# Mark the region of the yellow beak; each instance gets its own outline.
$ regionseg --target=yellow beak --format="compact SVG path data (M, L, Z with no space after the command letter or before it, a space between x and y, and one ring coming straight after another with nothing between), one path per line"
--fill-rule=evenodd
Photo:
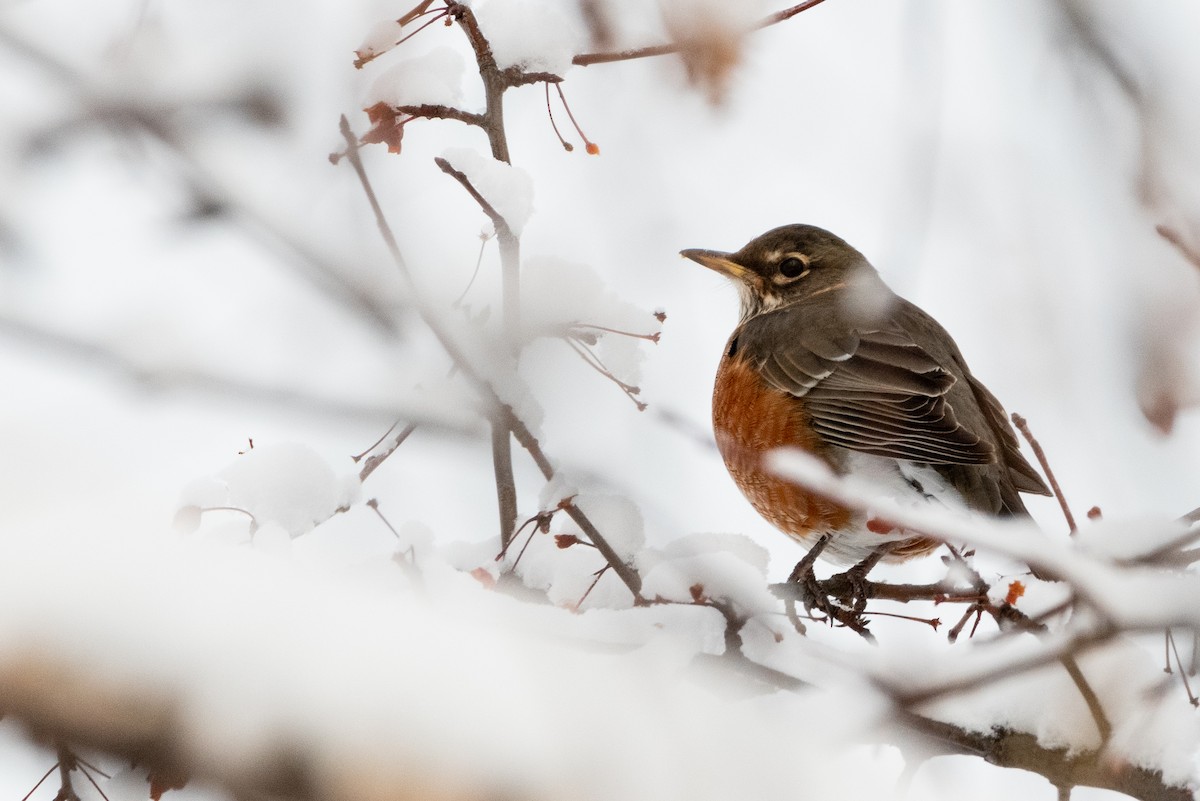
M708 268L734 279L744 280L754 273L741 265L731 260L731 254L712 250L694 249L680 251L680 255L696 262Z

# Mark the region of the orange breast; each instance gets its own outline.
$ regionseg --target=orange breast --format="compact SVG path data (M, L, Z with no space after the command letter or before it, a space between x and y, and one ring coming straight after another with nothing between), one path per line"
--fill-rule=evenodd
M726 355L718 368L713 397L713 421L715 437L729 473L748 500L761 515L779 529L803 541L843 528L851 521L851 513L844 508L813 495L763 469L763 455L779 447L801 448L829 461L829 450L809 428L802 400L766 385L755 370L739 358Z

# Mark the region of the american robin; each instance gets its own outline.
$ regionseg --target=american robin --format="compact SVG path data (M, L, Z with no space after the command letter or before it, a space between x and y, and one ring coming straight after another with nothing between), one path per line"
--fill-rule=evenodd
M940 544L830 502L776 476L763 465L763 454L780 447L800 448L824 460L836 473L868 476L902 501L933 502L999 516L1027 516L1020 493L1051 494L1038 474L1022 455L1002 405L971 373L952 337L929 314L890 291L865 257L840 238L818 227L797 224L774 228L733 253L692 249L680 254L732 279L740 294L741 319L726 345L716 376L713 399L713 425L717 443L731 477L757 511L772 524L811 549L825 535L822 557L839 564L859 564L888 542L886 561L901 561L929 553Z

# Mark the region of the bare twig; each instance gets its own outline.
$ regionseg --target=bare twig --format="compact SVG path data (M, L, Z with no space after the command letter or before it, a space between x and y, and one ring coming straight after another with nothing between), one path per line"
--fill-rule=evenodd
M1013 423L1025 438L1033 451L1047 478L1053 492L1059 503L1068 524L1070 533L1075 534L1077 526L1068 504L1052 470L1042 448L1031 432L1026 419L1017 413L1012 413L1011 418Z
M395 436L384 451L380 453L374 453L369 456L359 474L359 482L364 482L391 454L395 452L417 428L417 423L410 423Z
M54 763L47 771L21 800L22 801L29 801L30 798L37 790L59 767L58 763Z
M1200 700L1193 693L1190 687L1190 683L1187 678L1188 670L1185 669L1176 644L1172 631L1168 627L1165 637L1170 649L1173 653L1185 691L1188 697L1190 703L1194 706L1200 706ZM1169 673L1170 653L1167 662L1168 666L1167 669Z
M463 290L451 306L453 307L459 307L474 284L479 274L482 263L482 259L488 242L495 236L494 232L481 234L480 239L481 239L479 252L477 256L477 260L470 278Z
M574 329L582 328L605 332L632 338L647 340L653 343L658 344L661 338L661 332L655 332L650 334L646 334L627 331L589 323L576 323L571 327Z
M56 747L58 759L58 766L60 778L60 789L54 801L80 801L79 797L72 784L71 774L76 767L74 754L60 741Z
M78 766L80 771L88 781L99 794L104 801L111 801L100 787L87 768L83 765L80 759Z
M1158 224L1155 230L1160 236L1175 247L1184 258L1196 268L1200 268L1200 253L1190 246L1177 231L1163 224Z
M498 514L502 545L507 545L513 537L518 513L515 480L512 464L510 429L499 416L491 422L491 435L494 473L497 493Z
M545 97L547 114L554 133L565 151L570 152L574 151L574 146L563 137L556 124L550 102L550 96L549 91L550 83L545 83Z
M0 336L20 345L28 345L77 362L89 368L99 368L148 392L180 392L212 397L224 401L244 401L325 416L363 420L394 420L398 413L422 419L426 425L453 431L456 426L432 418L417 408L402 409L398 405L373 405L313 394L303 390L247 382L233 377L177 365L163 366L141 363L134 358L104 344L75 337L65 332L47 327L38 322L0 313Z
M640 388L623 381L610 371L601 360L586 344L574 337L566 337L565 341L586 364L602 376L614 383L617 387L623 391L636 406L639 411L644 411L648 405L637 397L640 393Z
M555 84L556 91L572 125L585 144L585 151L590 155L599 155L600 151L598 146L588 138L575 118L563 91L560 84Z
M475 187L464 173L458 170L445 159L437 156L434 160L439 169L459 182L468 193L476 202L491 221L499 238L505 235L512 236L512 231L507 221Z
M591 593L605 573L611 568L611 564L606 563L605 565L594 573L594 578L585 591L574 605L575 610L578 610Z
M529 429L499 397L494 389L480 374L459 347L447 328L416 292L406 262L367 175L359 153L358 142L346 118L341 118L341 131L347 145L345 156L355 170L375 217L382 236L399 270L412 291L418 313L465 377L492 407L494 414L499 415L512 434L532 458L546 479L552 479L555 474L553 466L542 450L539 442ZM638 603L644 602L640 594L641 578L631 566L624 562L586 515L572 503L565 510L602 554L629 589Z
M1060 661L1087 705L1097 727L1102 746L1108 743L1112 733L1112 726L1104 710L1099 698L1087 680L1073 655L1063 655Z
M450 106L435 104L421 104L419 105L406 105L395 107L395 111L413 117L431 119L448 119L483 128L486 124L486 116L466 111Z
M160 144L174 161L179 176L195 196L215 200L244 231L287 253L296 272L332 299L345 306L390 335L398 333L396 310L379 301L380 295L375 288L365 286L344 270L345 259L332 258L322 253L295 231L289 231L269 214L269 210L252 204L244 195L230 189L206 163L199 159L178 132L167 123L174 116L161 108L142 106L133 101L118 105L111 93L99 87L89 76L1 26L0 45L16 53L56 80L75 96L75 102L89 119L111 123L116 127L144 133Z
M1042 775L1057 786L1086 786L1115 791L1143 801L1194 801L1191 789L1167 784L1160 772L1127 764L1118 764L1096 752L1074 752L1064 748L1048 748L1040 744L1036 735L1004 729L994 729L988 732L968 731L957 726L901 711L898 721L902 731L923 735L942 747L949 746L956 752L977 756L997 766L1027 770Z
M672 54L679 52L686 47L686 43L672 43L624 50L620 51L583 54L575 56L572 61L575 65L584 66ZM747 32L764 29L787 20L819 4L824 0L808 0L767 16L749 28Z

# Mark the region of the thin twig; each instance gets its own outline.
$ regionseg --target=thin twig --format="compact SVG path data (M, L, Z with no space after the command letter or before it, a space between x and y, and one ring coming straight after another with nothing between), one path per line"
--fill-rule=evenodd
M1012 413L1011 418L1013 423L1025 438L1033 451L1047 478L1053 492L1060 505L1069 527L1069 531L1073 535L1077 529L1076 523L1063 493L1050 466L1042 448L1031 432L1026 419L1017 413Z
M77 362L87 368L104 370L146 392L173 392L213 398L223 402L248 402L324 416L359 420L393 420L399 412L415 417L424 416L418 409L406 410L398 404L373 405L289 388L249 382L231 376L182 367L145 364L121 351L47 326L40 321L22 319L0 312L0 337L20 345L28 345ZM430 420L429 424L446 428L454 428L447 423Z
M79 766L80 771L96 790L104 801L110 801L108 797L100 787L90 773L81 762Z
M582 66L660 56L679 52L686 47L686 43L671 43L612 52L605 52L576 55L572 60L573 64ZM748 29L747 33L766 28L787 20L819 4L824 0L807 0L807 1L767 16Z
M661 338L661 332L656 332L649 334L645 334L622 330L594 324L586 323L576 323L571 327L576 328L586 328L628 337L647 340L653 343L658 344Z
M647 408L647 404L641 401L636 397L641 391L639 387L626 383L613 374L603 363L600 359L587 345L572 337L568 337L564 340L584 362L598 373L618 386L635 404L639 411L643 411Z
M545 83L545 98L547 113L552 126L554 133L565 151L570 152L574 151L574 146L564 138L558 128L551 108L549 88L551 83Z
M593 580L574 606L575 610L578 610L597 585L602 576L612 567L607 562L604 566L595 572Z
M1165 225L1160 224L1156 226L1156 231L1161 237L1174 246L1185 259L1195 267L1200 268L1200 254L1187 243L1177 231Z
M577 133L585 143L585 150L590 155L599 155L599 147L588 138L575 118L563 91L560 84L555 84L555 88L566 111L569 119Z
M1062 657L1060 661L1087 705L1099 732L1102 746L1108 743L1112 733L1112 726L1104 710L1099 698L1087 680L1073 655L1067 654Z
M54 801L80 801L79 797L72 784L71 774L75 767L74 755L66 745L60 742L56 747L58 758L58 766L60 778L60 789Z
M350 457L356 464L370 453L384 441L399 424L400 420L396 420L378 439L362 452Z
M550 481L556 472L536 438L510 408L502 402L494 389L482 378L462 352L447 329L417 293L405 260L368 177L359 152L358 141L347 120L343 115L340 122L340 129L347 146L345 155L355 172L371 207L381 234L414 299L418 313L464 375L502 417L512 434L533 459L545 478ZM645 603L640 593L641 579L632 566L624 562L582 510L571 503L565 510L602 554L632 593L637 604Z
M1192 693L1187 676L1187 671L1184 667L1171 630L1168 628L1166 634L1167 640L1174 655L1181 679L1190 703L1194 706L1200 706L1200 700Z
M418 105L405 105L394 107L395 112L419 118L432 119L446 119L453 120L477 127L485 127L486 119L484 115L469 112L450 106L435 104L420 104Z
M383 452L370 455L359 474L359 482L364 482L390 455L396 451L417 428L417 423L410 423L396 435Z
M481 241L476 263L472 275L463 290L458 297L451 305L454 308L461 306L462 302L474 284L480 272L483 257L487 243L495 236L494 232L487 234L482 234L480 237Z
M445 159L437 156L434 161L441 171L452 177L461 184L468 193L478 204L492 222L498 236L506 233L511 237L512 231L507 221L495 208L473 185L465 173L458 170Z
M511 444L511 434L508 427L500 417L491 420L491 438L494 474L497 492L497 503L501 543L506 546L514 535L518 511L515 478L512 465Z
M29 801L30 798L36 791L59 767L57 761L41 778L21 800L22 801Z

